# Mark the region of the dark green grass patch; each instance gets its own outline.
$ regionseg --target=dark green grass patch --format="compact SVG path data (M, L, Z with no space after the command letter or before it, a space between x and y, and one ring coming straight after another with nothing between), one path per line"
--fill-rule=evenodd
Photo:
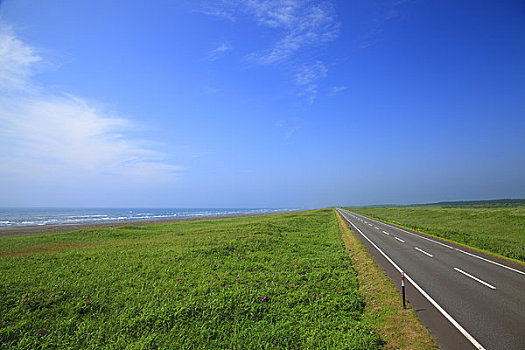
M0 239L0 341L2 348L39 349L50 348L113 348L278 349L378 349L383 344L371 325L362 319L364 301L358 290L358 281L350 260L345 254L333 210L315 211L233 219L226 219L76 231L56 234L7 237Z
M415 207L393 208L359 208L347 208L355 212L381 219L420 231L504 256L525 262L525 207L503 208L421 208Z

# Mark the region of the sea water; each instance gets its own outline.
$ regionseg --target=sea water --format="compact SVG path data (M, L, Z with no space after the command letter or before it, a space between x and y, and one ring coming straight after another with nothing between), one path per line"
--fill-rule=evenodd
M180 209L158 208L153 209L141 208L93 208L89 209L83 208L0 208L0 227L26 226L35 225L61 225L106 222L122 222L136 220L149 220L179 218L206 217L211 217L227 215L237 215L260 214L292 211L297 209L269 208L246 208L224 209L220 208L190 209Z

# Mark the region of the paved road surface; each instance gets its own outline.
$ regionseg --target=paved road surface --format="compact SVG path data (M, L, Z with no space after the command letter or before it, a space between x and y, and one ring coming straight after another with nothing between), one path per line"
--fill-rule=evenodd
M525 349L525 267L494 258L462 247L432 238L341 209L336 209L348 222L389 276L398 286L401 282L401 271L405 272L405 278L407 285L407 298L415 309L422 322L428 327L442 349Z

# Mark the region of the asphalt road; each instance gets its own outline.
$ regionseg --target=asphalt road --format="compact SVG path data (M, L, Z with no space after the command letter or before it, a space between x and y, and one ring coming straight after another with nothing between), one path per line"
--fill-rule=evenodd
M442 349L525 349L525 267L479 253L454 244L429 237L338 208L339 213L348 221L359 237L396 285L401 285L401 270L405 275L407 299L416 310L418 316L435 337Z

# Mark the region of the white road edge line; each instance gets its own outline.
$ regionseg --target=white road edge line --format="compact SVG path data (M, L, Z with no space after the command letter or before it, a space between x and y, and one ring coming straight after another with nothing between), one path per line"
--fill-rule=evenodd
M465 251L458 248L453 248L456 250L467 255L477 258L482 260L499 266L513 271L519 273L523 275L525 275L525 272L515 269L499 263L493 261L476 255Z
M474 276L458 268L455 268L453 269L463 274L468 277L469 277L486 286L492 289L496 289L496 287Z
M415 249L424 254L430 257L433 257L433 255L417 247L415 247Z
M405 241L397 237L394 237L395 239L403 243L405 242Z
M487 262L504 268L518 273L524 275L525 275L525 272L518 270L513 268L485 258L465 251L440 242L434 240L408 231L391 224L386 223L382 223L391 227L412 235L432 242L446 247L460 252L465 254L482 260Z
M405 273L405 276L410 283L435 307L438 311L462 333L478 350L485 350L485 348L474 338L451 316L433 299L414 281ZM365 235L363 233L359 228L352 224L350 220L343 213L338 210L339 213L373 246L401 273L403 272L382 250Z
M390 235L388 232L384 231L381 232L385 233L383 234Z

